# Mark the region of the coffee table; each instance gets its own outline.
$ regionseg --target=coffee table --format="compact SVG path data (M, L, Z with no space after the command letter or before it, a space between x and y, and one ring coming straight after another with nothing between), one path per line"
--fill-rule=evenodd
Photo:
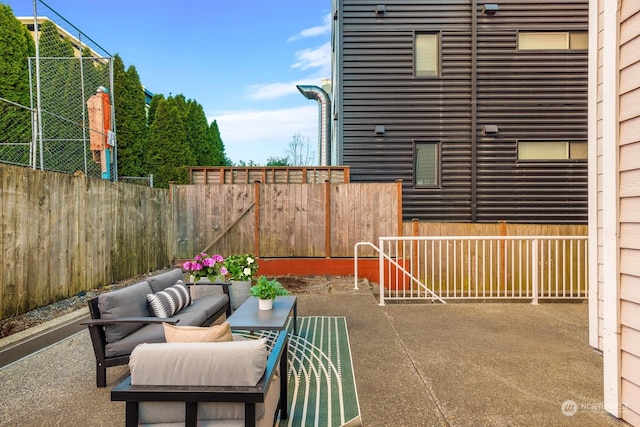
M291 314L293 317L293 333L297 335L297 298L294 296L281 296L274 299L273 310L260 310L258 307L258 298L254 297L250 297L227 319L232 329L239 330L255 331L260 330L282 330L286 329L287 320Z

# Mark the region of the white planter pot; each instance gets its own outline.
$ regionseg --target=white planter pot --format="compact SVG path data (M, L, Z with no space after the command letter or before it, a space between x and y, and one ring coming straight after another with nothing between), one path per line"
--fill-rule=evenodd
M258 301L259 309L262 310L269 310L273 309L273 300L271 299L259 299Z
M232 280L229 289L230 299L230 303L232 310L235 310L243 303L249 298L250 294L251 281L236 281Z

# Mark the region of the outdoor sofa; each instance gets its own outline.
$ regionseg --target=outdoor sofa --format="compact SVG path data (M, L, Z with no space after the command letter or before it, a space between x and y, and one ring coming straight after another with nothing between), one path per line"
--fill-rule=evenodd
M126 402L126 426L180 425L191 426L201 425L250 426L273 426L279 409L281 419L287 419L287 354L288 338L286 330L268 338L243 339L226 342L169 342L161 344L142 344L133 351L129 364L131 375L111 391L111 400Z
M98 387L106 387L106 368L127 364L131 353L139 343L161 343L166 342L162 322L184 326L209 326L224 314L229 317L231 313L228 282L214 283L221 286L222 292L206 295L193 299L188 296L186 305L173 314L172 310L181 306L176 301L184 304L185 296L176 290L190 287L182 282L183 272L178 268L150 277L145 280L118 290L101 294L88 302L91 319L81 323L88 326L96 359L96 382ZM170 315L156 316L163 313ZM148 300L155 301L152 305Z

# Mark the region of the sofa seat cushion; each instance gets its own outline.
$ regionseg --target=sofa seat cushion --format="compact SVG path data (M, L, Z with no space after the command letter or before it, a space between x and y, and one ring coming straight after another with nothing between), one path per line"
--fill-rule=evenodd
M191 304L191 297L188 289L180 279L172 286L165 288L165 290L152 294L148 294L146 298L149 305L150 312L156 317L165 318L170 317L185 307Z
M175 285L178 280L184 280L184 274L181 269L176 268L167 272L159 274L149 277L146 279L149 283L152 293L156 293L162 291L171 286Z
M186 307L175 315L178 316L183 313L188 313L193 311L198 312L204 312L207 318L210 318L229 302L229 297L223 293L221 294L214 294L202 296L192 300L192 304ZM182 322L180 326L184 325Z
M146 296L152 290L147 280L114 291L103 293L98 296L98 305L102 319L115 319L125 317L148 317L150 314L147 307ZM121 323L123 324L105 325L105 335L107 343L117 342L144 325L140 323Z
M139 343L165 343L164 329L162 324L143 324L145 325L119 340L115 342L109 343L105 346L105 353L106 357L112 357L130 354ZM179 319L178 325L201 326L207 319L206 313L202 310L191 310L189 311L183 310L172 317Z

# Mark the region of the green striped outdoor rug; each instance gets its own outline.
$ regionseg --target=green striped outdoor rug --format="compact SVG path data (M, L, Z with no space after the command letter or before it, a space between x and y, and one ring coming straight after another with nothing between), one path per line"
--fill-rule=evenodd
M289 356L290 366L288 382L289 402L289 419L281 421L280 426L352 426L360 425L360 413L346 321L345 317L298 317L298 335L289 334Z
M289 341L288 356L289 360L288 387L288 401L289 415L288 419L280 421L280 427L289 426L316 426L320 427L361 426L360 412L345 317L298 317L298 336L292 333L293 327L289 325ZM270 333L265 331L266 336Z

